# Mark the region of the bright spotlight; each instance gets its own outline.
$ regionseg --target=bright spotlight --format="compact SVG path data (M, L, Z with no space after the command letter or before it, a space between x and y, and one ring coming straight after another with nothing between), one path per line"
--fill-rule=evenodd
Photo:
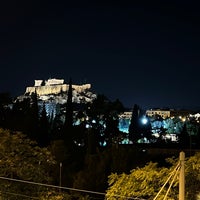
M141 120L142 124L146 125L148 123L148 119L145 117L144 116Z

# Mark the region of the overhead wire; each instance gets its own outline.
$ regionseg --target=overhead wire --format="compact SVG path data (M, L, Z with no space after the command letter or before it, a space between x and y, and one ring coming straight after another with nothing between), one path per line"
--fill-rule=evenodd
M60 186L53 185L41 183L39 183L31 181L27 181L13 178L9 178L0 176L0 179L5 180L17 182L28 184L36 185L41 186L54 188L59 189L68 190L80 192L94 194L106 196L106 193L93 191L80 189L73 188ZM120 195L112 195L115 197L120 197L125 199L140 200L146 200L146 199L134 197L128 197Z
M180 164L176 171L176 173L175 173L171 183L170 184L170 185L165 195L163 200L166 200L168 194L171 188L173 183L174 183L175 178L176 178L180 168L181 168Z
M13 178L1 177L0 178L0 179L12 181L19 182L23 183L36 185L41 186L54 188L68 190L76 191L81 192L93 193L94 194L105 195L105 193L98 192L86 190L78 189L67 187L58 186L54 185L47 184L34 182L32 181L27 181Z
M177 165L171 173L171 174L161 188L157 194L154 198L153 200L156 200L157 198L160 194L166 185L174 174L180 166L180 162L179 161Z

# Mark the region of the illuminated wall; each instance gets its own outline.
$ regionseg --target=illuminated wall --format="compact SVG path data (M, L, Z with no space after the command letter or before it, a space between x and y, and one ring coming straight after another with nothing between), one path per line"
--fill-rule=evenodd
M168 110L164 110L157 109L153 110L148 110L146 111L146 115L150 117L157 115L161 116L163 119L170 117L170 111Z
M31 87L27 87L25 93L27 94L28 93L30 94L36 92L39 96L44 95L54 94L58 94L62 92L67 92L69 88L69 86L68 84L64 84L64 80L62 79L48 79L45 83L44 85L41 84L45 82L42 80L35 80L35 85ZM86 90L91 88L91 84L85 84L81 85L72 85L72 88L78 92L82 92Z

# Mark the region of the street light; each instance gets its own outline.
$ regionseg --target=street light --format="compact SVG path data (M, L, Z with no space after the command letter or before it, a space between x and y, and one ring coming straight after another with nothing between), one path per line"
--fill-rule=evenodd
M142 124L145 125L148 123L148 120L146 116L143 116L141 120Z

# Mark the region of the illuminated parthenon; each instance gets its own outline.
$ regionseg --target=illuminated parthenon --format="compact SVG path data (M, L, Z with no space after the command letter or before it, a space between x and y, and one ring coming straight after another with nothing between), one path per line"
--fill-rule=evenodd
M35 92L40 96L42 95L57 94L64 92L67 92L69 88L69 84L66 84L64 81L64 79L50 79L46 80L35 80L35 82L34 86L26 88L26 94L30 94ZM72 85L72 89L77 90L75 91L79 92L79 93L91 88L91 84L83 84L81 85Z

